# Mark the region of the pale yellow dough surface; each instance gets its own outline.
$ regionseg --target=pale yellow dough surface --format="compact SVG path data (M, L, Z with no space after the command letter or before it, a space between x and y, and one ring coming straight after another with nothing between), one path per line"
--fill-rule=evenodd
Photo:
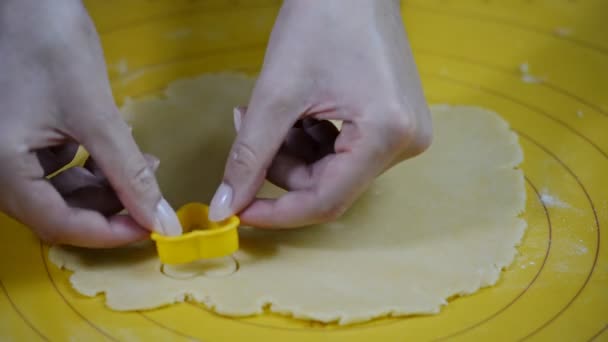
M173 277L162 274L153 246L149 243L116 250L86 250L71 248L51 248L50 259L58 266L72 270L71 283L77 291L90 296L105 293L107 306L117 310L149 309L188 299L203 303L220 314L237 316L261 313L266 305L272 311L300 318L345 324L369 320L380 316L437 313L448 297L469 294L497 282L503 268L511 263L527 223L517 216L525 209L524 173L516 168L522 160L522 152L516 136L497 114L475 107L433 106L435 141L427 153L393 168L377 179L369 190L344 217L336 222L293 231L241 231L241 249L231 258L164 270ZM169 201L175 206L194 200L208 203L221 178L224 162L233 138L232 107L247 102L254 81L237 75L223 74L177 81L170 85L163 98L150 98L127 103L123 109L143 150L160 157L159 181Z

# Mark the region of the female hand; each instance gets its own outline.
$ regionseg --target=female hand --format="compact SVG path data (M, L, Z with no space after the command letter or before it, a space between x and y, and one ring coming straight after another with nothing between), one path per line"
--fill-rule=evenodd
M151 158L148 163L135 144L128 127L122 119L114 103L106 74L104 61L97 34L81 2L77 0L40 1L32 0L5 0L0 3L0 161L0 210L28 225L46 242L92 247L108 247L124 244L147 237L151 228L165 234L179 234L181 229L174 212L161 195L154 176L153 167L158 163ZM86 168L73 168L48 181L46 176L62 167L72 159L79 143L84 145L94 159ZM123 205L131 214L111 216L121 210Z
M295 227L332 220L342 215L379 174L399 162L423 152L430 144L432 132L431 119L402 23L398 0L343 0L309 1L285 0L272 33L262 69L247 110L235 110L235 121L238 133L226 165L224 179L212 201L210 217L218 221L238 211L244 223L260 227ZM265 178L289 191L278 199L255 199L256 194ZM343 124L340 131L327 120L342 120Z

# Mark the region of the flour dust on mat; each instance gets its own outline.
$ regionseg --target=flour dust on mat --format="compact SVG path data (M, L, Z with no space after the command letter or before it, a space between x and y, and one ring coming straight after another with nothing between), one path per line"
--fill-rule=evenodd
M185 300L198 301L222 315L239 316L263 313L264 309L298 318L345 324L365 321L381 316L437 313L451 296L469 294L497 282L502 269L511 263L526 225L519 216L525 207L524 175L517 167L523 158L517 137L497 114L475 107L436 106L432 108L436 139L428 152L393 168L378 178L365 195L337 222L281 232L241 228L241 249L231 257L199 264L201 270L175 268L163 273L152 244L145 243L114 250L93 250L53 247L49 257L57 266L72 270L71 283L78 292L90 296L105 293L107 306L116 310L134 310L149 309ZM177 207L189 201L209 202L221 178L225 160L234 136L232 117L232 106L246 104L254 81L238 75L218 74L174 82L167 88L164 98L148 98L130 102L122 108L142 149L159 157L161 162L158 174L160 185L170 202ZM264 191L278 195L278 189L268 186Z

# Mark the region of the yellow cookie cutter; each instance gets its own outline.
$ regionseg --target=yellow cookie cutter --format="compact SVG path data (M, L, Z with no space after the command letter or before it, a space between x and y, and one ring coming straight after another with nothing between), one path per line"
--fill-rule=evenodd
M179 236L166 236L155 233L151 233L151 239L156 242L157 251L161 262L165 264L175 264L186 263L205 258L213 258L226 256L235 252L239 247L238 233L237 229L240 223L239 217L232 216L225 220L220 222L213 222L208 219L208 207L200 203L189 203L180 208L177 212L178 218L184 230L184 234Z

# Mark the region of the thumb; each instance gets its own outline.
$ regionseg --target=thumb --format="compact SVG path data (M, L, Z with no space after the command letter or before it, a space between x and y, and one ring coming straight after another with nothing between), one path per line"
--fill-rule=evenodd
M237 136L229 154L224 173L224 177L211 202L209 216L211 221L221 221L242 210L249 205L262 185L266 176L266 172L283 141L289 129L295 121L294 115L288 115L297 111L286 110L283 102L283 107L274 106L268 103L256 104L255 94L245 116L245 108L237 107L234 111L234 124L237 131Z
M78 127L74 128L76 138L84 145L105 175L123 205L136 222L145 228L166 235L181 235L181 226L174 211L166 200L162 196L155 178L154 173L136 144L127 125L115 108L108 114L83 116L78 122Z

